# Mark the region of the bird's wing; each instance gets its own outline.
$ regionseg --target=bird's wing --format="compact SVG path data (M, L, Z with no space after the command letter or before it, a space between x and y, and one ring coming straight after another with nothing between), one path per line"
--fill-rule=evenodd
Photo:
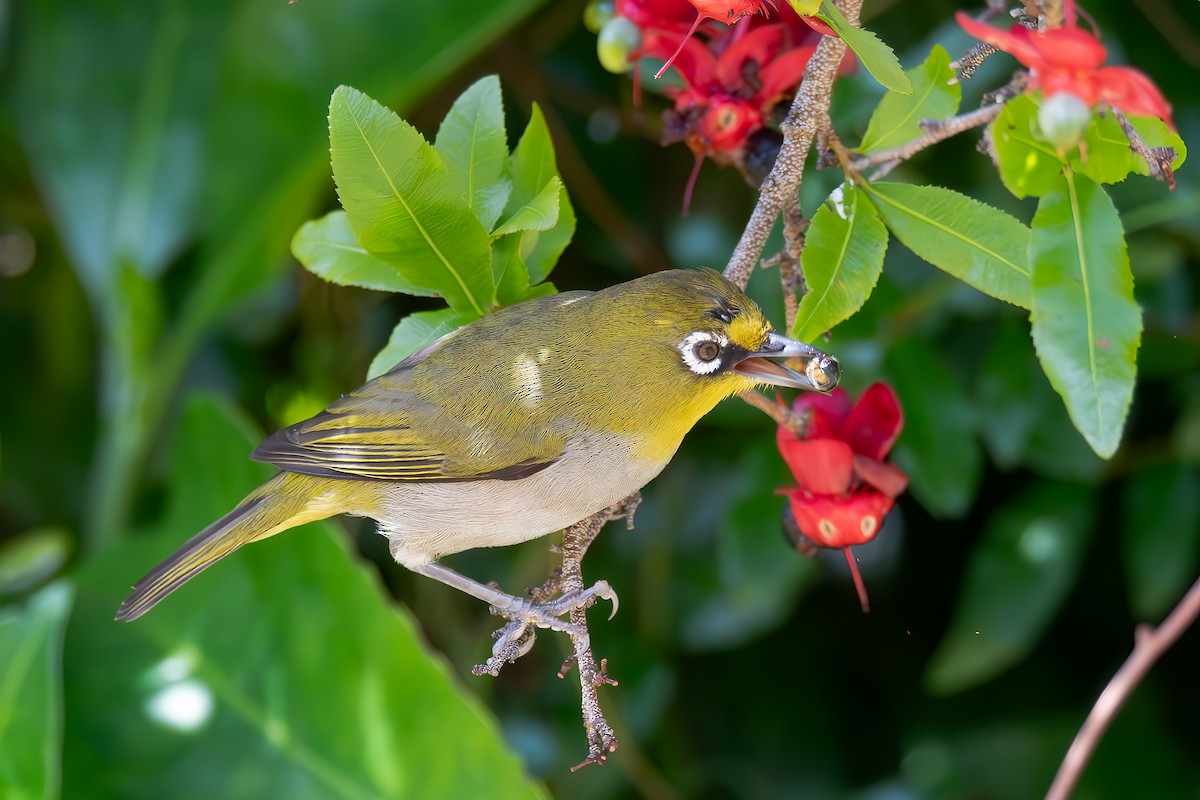
M325 477L399 481L453 481L491 479L512 480L527 477L551 465L562 455L564 442L556 436L503 437L511 444L500 446L485 428L471 428L458 418L422 400L403 380L404 375L393 372L340 399L320 414L270 435L250 456L287 471ZM489 445L471 447L463 442L489 440Z

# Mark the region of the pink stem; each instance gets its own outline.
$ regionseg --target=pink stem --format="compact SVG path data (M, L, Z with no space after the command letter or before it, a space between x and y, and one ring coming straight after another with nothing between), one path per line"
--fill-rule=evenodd
M660 70L654 76L656 80L660 78L670 66L682 50L688 41L696 31L701 23L707 17L697 10L697 17L691 28L680 43L677 49L664 64Z
M843 551L851 572L856 589L859 597L862 610L864 614L870 613L870 604L865 586L850 547L844 547Z
M704 156L700 153L695 153L696 159L685 188L685 192L683 200L682 215L686 216L689 211L694 188L700 171L704 161Z

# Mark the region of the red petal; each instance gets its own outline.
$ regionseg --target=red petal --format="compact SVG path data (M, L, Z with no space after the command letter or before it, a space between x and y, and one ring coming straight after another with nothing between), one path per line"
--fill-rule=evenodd
M841 439L845 423L852 409L852 402L845 390L839 387L829 394L821 394L813 392L801 392L793 402L793 412L800 413L810 409L812 413L807 438L828 438Z
M1037 46L1030 40L1029 31L1019 25L1010 30L1004 30L976 21L960 10L955 16L957 23L970 35L1012 55L1020 62L1031 69L1043 69L1046 63L1043 55Z
M1107 56L1106 50L1092 34L1077 28L1064 27L1039 33L1020 28L1044 57L1048 70L1093 71L1103 64Z
M841 548L866 543L875 538L893 504L892 500L873 490L862 491L848 497L836 497L812 494L795 489L789 496L789 502L798 527L805 536L820 546L832 548Z
M763 85L754 97L761 107L771 105L782 96L790 94L791 90L799 84L802 79L808 63L815 49L815 45L806 45L782 54L759 72L759 77Z
M903 428L903 414L896 395L886 383L875 383L866 390L852 409L845 423L844 435L854 452L879 461L884 459Z
M855 454L853 458L854 474L862 481L893 500L906 489L907 483L907 476L897 468L890 464Z
M850 490L853 471L853 454L848 445L843 442L831 439L817 439L804 441L792 441L781 444L780 452L801 489L817 494L844 495Z
M1151 79L1143 73L1135 69L1127 67L1106 67L1097 71L1094 75L1098 99L1128 114L1151 116L1161 118L1172 130L1176 130L1171 115L1171 106Z
M754 29L733 43L721 54L717 64L717 80L729 90L744 83L743 70L747 62L753 60L761 70L775 59L783 43L786 27L782 25L770 25Z
M818 18L804 15L800 15L800 19L810 28L814 31L822 35L837 37L836 32L827 24Z

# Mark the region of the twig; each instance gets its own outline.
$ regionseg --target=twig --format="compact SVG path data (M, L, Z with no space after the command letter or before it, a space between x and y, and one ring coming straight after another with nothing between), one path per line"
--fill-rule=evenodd
M1200 577L1158 628L1140 626L1135 632L1135 645L1130 655L1105 688L1092 708L1071 745L1046 795L1047 800L1065 800L1071 793L1104 733L1119 710L1151 667L1200 616Z
M785 406L771 400L754 390L745 390L738 395L743 401L767 414L779 425L789 428L797 437L802 438L806 437L810 417L809 413L796 414Z
M1171 164L1176 155L1174 148L1166 147L1149 148L1137 132L1124 114L1117 109L1110 107L1109 111L1113 114L1115 119L1130 142L1130 150L1144 159L1149 167L1151 176L1157 180L1165 181L1170 190L1174 190L1176 185Z
M1009 99L1021 93L1028 80L1027 72L1019 72L1008 85L985 97L985 105L975 110L940 121L926 120L920 124L925 133L911 141L892 149L859 155L850 160L849 168L857 172L875 165L884 165L885 171L930 146L967 130L987 124L997 117Z
M600 708L597 690L599 686L617 684L607 675L607 659L602 660L597 664L590 645L585 608L575 608L570 613L570 621L583 632L571 634L574 652L560 670L559 677L565 677L572 660L578 665L581 688L581 709L589 747L588 757L571 769L575 771L589 764L603 764L609 754L617 749L618 740ZM567 593L581 591L584 585L582 574L581 562L590 545L608 521L624 518L632 530L634 513L641 500L640 494L636 493L619 503L567 528L564 534L563 545L562 590Z
M761 256L765 243L781 212L791 198L796 197L803 177L804 164L822 120L828 112L833 84L846 49L845 43L839 37L823 36L806 68L805 75L785 121L780 126L784 139L772 170L763 182L756 206L724 271L725 276L743 288ZM862 0L846 0L841 5L843 13L852 24L857 24Z

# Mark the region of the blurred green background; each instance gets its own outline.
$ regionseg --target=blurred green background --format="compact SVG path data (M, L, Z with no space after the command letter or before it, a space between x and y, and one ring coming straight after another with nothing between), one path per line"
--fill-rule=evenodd
M612 581L623 601L614 621L593 621L593 644L621 685L600 693L622 744L607 766L568 772L586 753L574 678L556 679L567 642L548 635L497 679L471 677L499 623L478 603L389 564L383 540L357 519L309 528L239 551L133 626L110 621L119 599L142 572L238 499L265 474L244 457L263 433L311 414L357 384L399 317L437 303L326 285L293 262L286 245L301 222L335 205L324 121L331 90L346 82L389 104L429 136L460 91L485 74L501 75L511 131L521 129L535 100L546 112L580 228L552 279L562 289L597 288L666 266L724 265L755 198L734 172L705 166L688 217L679 214L691 153L659 147L661 97L633 107L629 80L601 70L578 3L347 0L163 2L0 0L0 751L0 797L441 797L569 795L576 798L679 797L1025 798L1041 794L1094 698L1130 650L1135 625L1162 619L1200 567L1199 184L1187 164L1174 191L1137 177L1111 189L1124 221L1145 322L1137 388L1123 446L1110 463L1092 456L1035 363L1024 317L941 274L893 243L881 283L864 310L829 339L853 393L882 378L898 389L908 418L895 458L912 482L877 541L858 550L874 611L861 615L840 552L810 562L791 550L778 529L786 477L767 418L732 401L706 419L646 495L634 533L612 525L590 552L584 574ZM1200 634L1192 630L1151 673L1100 746L1077 797L1200 797ZM1114 61L1144 68L1174 104L1183 140L1197 141L1200 8L1165 0L1088 3ZM1029 219L1034 204L1010 197L969 133L912 159L894 178L953 187ZM913 67L937 41L958 55L971 43L950 21L954 4L869 3L863 18ZM541 582L555 560L539 542L452 558L454 568L515 590ZM859 138L881 90L861 73L839 82L832 117L844 141ZM1007 78L1013 62L997 56L966 87L965 108ZM750 287L776 321L784 317L775 273L760 272ZM832 170L807 175L802 198L810 215L841 176Z

